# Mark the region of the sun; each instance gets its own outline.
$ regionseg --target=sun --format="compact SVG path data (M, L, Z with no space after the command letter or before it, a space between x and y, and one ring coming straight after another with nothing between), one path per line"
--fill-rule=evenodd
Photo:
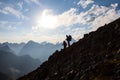
M46 10L45 9L39 17L38 16L37 22L39 26L45 28L50 29L54 29L57 25L57 20L56 16L51 13L50 11Z

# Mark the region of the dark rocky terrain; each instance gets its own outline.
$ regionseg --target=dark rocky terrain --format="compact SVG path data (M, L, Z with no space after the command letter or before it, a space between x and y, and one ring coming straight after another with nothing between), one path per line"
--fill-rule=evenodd
M72 45L68 48L64 50L58 51L57 51L52 55L49 57L48 61L44 62L41 66L34 71L18 79L19 80L120 80L120 19L117 19L117 20L111 23L101 27L96 31L92 32L88 34L85 34L83 39L81 39L77 42Z
M9 76L5 74L0 72L0 80L15 80L13 79Z

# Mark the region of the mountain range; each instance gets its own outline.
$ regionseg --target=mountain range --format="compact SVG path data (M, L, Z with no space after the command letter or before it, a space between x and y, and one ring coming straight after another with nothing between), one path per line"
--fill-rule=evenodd
M48 43L47 42L39 43L33 41L29 41L21 50L19 54L20 55L26 55L26 54L31 56L32 57L36 59L37 58L41 60L39 61L43 61L42 62L46 60L47 60L47 59L51 54L52 56L52 54L55 50L59 50L62 46L60 43L56 44Z
M95 31L88 33L90 34L85 34L83 38L69 47L60 51L57 51L53 53L54 54L50 56L48 60L45 61L42 65L32 72L16 80L120 80L120 18L114 21L99 28Z
M10 79L15 79L28 73L29 72L30 72L37 68L43 61L47 60L50 55L52 55L53 52L57 50L60 50L62 46L62 43L58 43L54 44L46 42L39 43L31 40L26 43L10 43L6 42L4 43L0 43L0 73L1 73L10 77L12 78ZM75 41L74 39L73 41Z
M19 55L20 50L24 47L22 46L25 46L25 43L13 43L3 42L5 43L1 43L0 46L6 46L7 45L15 54ZM1 48L0 47L0 49L1 49Z
M0 48L0 73L5 74L3 75L7 75L13 79L15 79L28 73L32 71L38 67L41 63L38 59L34 59L28 55L20 56L18 56L15 54L13 52L9 47L10 46L3 44L5 45L1 45Z
M53 43L45 42L39 43L31 40L26 43L12 43L4 42L6 43L1 43L0 46L6 46L6 45L11 49L13 53L19 56L26 55L28 55L35 59L38 59L42 62L48 59L49 56L53 54L52 53L56 51L56 50L60 50L62 47L62 43L58 43L54 44ZM71 42L71 44L75 42L77 42L73 39Z

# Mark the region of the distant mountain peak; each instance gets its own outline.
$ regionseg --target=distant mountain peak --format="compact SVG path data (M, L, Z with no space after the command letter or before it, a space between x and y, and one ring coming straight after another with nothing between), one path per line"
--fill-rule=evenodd
M7 42L5 42L1 45L8 45L10 43Z
M45 41L40 43L43 45L45 45L49 43L50 42Z
M8 50L9 46L6 44L4 44L0 47L3 48L7 48Z
M0 46L0 50L2 51L13 52L9 47L7 44L2 44L4 45Z
M35 41L31 40L26 43L37 43Z

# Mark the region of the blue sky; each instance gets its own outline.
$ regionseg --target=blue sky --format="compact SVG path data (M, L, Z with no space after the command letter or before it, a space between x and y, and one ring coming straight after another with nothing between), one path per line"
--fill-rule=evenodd
M41 42L46 41L54 43L63 41L65 39L65 35L67 34L71 34L73 37L73 38L77 40L83 37L83 35L90 32L95 30L99 27L110 22L111 22L120 17L120 0L0 0L0 42L15 42L19 43L22 42L26 42L30 40L35 40L33 41Z

